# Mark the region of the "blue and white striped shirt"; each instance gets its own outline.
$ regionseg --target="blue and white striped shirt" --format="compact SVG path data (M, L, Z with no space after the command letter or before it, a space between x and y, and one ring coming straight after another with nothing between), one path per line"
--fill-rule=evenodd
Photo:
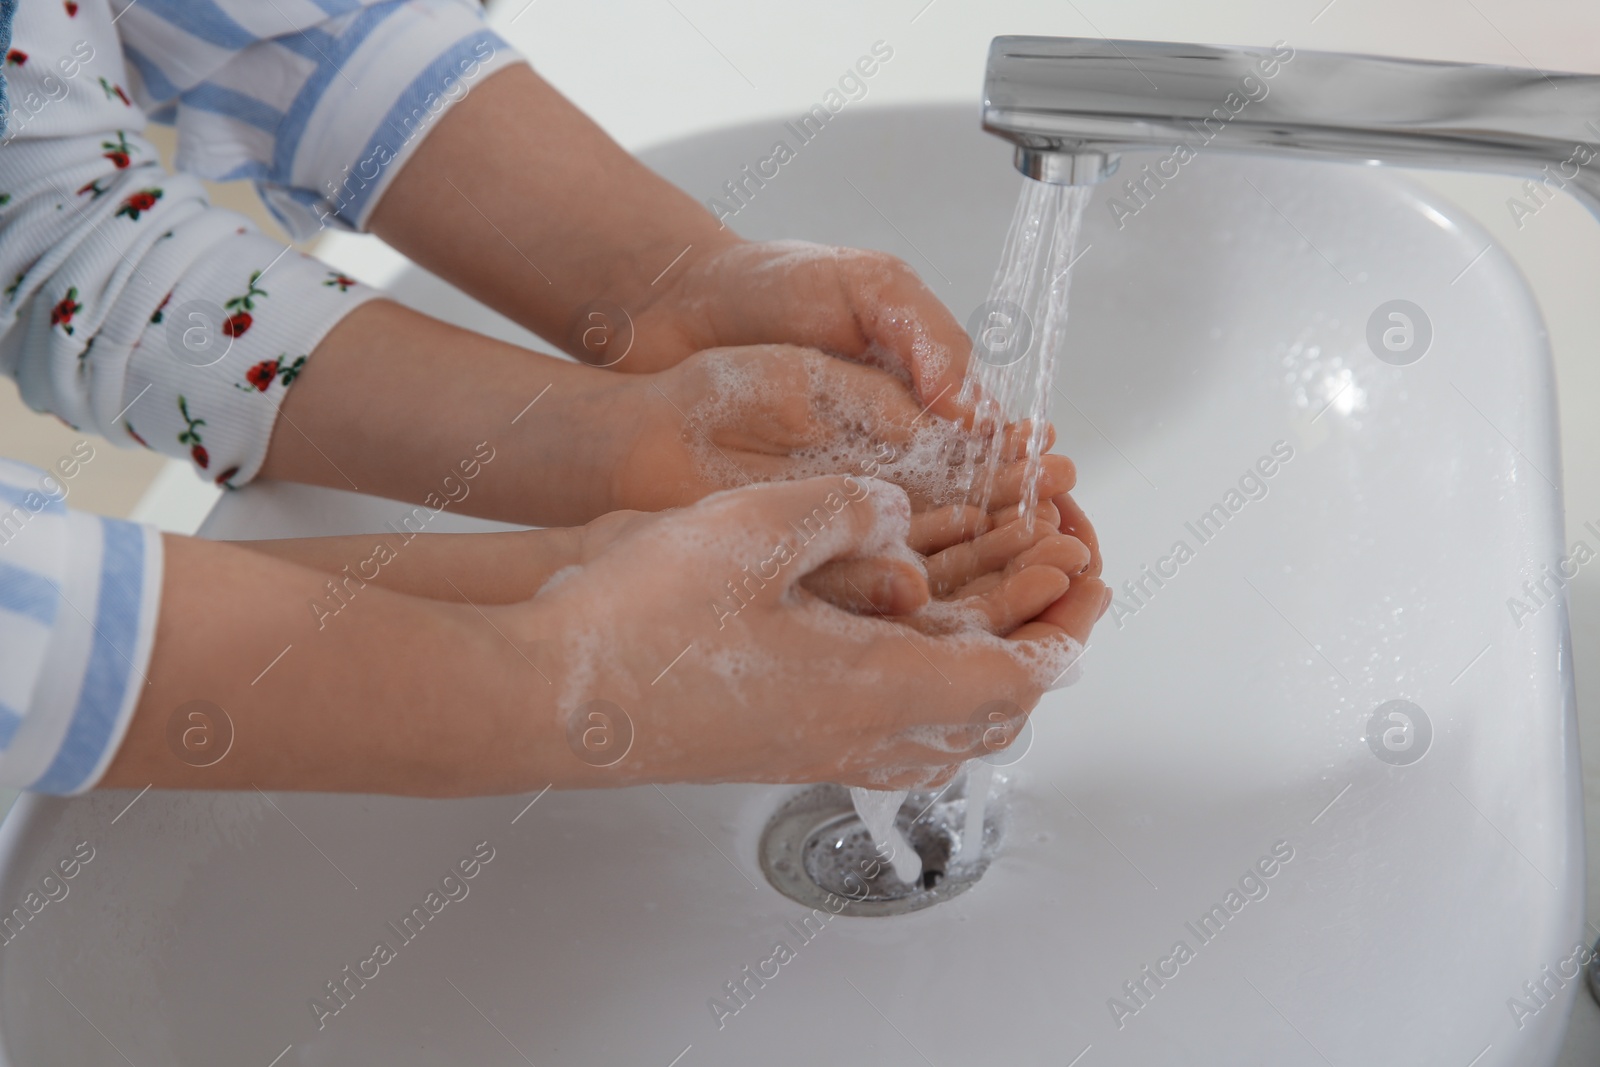
M125 57L138 76L136 98L155 121L176 124L180 134L179 168L212 180L252 179L291 234L303 239L329 223L361 229L401 159L443 110L488 73L516 57L502 39L483 24L476 3L451 0L112 0Z
M440 116L490 73L522 59L486 27L474 0L30 0L18 9L2 72L10 100L0 149L0 372L15 378L28 404L124 446L142 445L189 460L201 475L229 488L246 484L261 466L284 394L324 335L355 306L379 294L265 236L246 217L210 205L199 179L253 179L272 211L299 238L328 225L362 229L387 186ZM0 785L64 794L91 788L112 758L138 701L153 641L161 582L161 537L152 529L71 511L65 506L75 456L66 456L49 473L0 460ZM178 127L177 175L169 174L142 133L148 118ZM190 348L197 322L211 327L215 348Z
M0 459L0 784L52 793L73 793L88 788L101 776L115 752L138 699L153 640L160 589L162 557L159 533L151 528L67 509L65 502L76 468L93 456L93 446L85 440L49 472Z

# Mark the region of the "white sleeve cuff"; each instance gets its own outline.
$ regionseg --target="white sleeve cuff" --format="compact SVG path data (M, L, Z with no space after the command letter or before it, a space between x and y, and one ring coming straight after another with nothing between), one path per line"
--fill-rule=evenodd
M128 361L121 402L125 409L118 425L103 428L112 435L190 461L202 477L226 488L240 487L255 476L264 460L284 395L321 339L352 309L381 294L259 233L239 232L214 244L188 269L161 305L152 311Z

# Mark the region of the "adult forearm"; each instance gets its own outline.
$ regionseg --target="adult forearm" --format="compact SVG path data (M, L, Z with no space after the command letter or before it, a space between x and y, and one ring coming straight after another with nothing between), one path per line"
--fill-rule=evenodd
M612 509L612 480L619 464L618 393L628 381L560 358L541 355L433 320L388 301L374 301L354 311L324 338L285 399L261 473L263 477L348 489L532 525L576 525Z
M636 160L530 68L515 65L490 77L447 113L395 179L370 218L370 230L420 264L582 359L586 353L582 334L592 323L581 315L598 301L608 301L639 317L689 265L739 240L696 202ZM639 353L619 369L636 369L649 353Z
M549 782L553 712L546 686L529 660L474 609L403 596L375 587L359 589L345 611L320 623L310 605L326 598L326 574L229 545L168 536L160 618L146 684L131 726L101 786L352 791L439 795L538 789ZM179 740L196 709L210 717L205 728L232 736L230 747L200 759Z

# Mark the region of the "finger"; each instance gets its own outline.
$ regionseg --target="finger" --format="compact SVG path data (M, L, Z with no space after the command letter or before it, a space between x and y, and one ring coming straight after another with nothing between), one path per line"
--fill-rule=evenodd
M1097 535L1091 522L1070 494L1064 492L1051 498L1061 516L1059 527L1062 533L1071 535L1086 545L1090 553L1090 562L1086 574L1097 577L1102 573L1102 561Z
M1082 574L1087 566L1089 556L1087 547L1075 539L1063 534L1053 533L1022 552L1006 564L1003 570L987 573L958 588L942 599L959 600L987 593L1011 575L1027 567L1036 566L1051 567L1071 577Z
M961 388L967 369L972 344L963 327L906 263L888 256L860 255L842 258L840 263L851 303L869 351L874 345L888 352L910 376L916 397L933 415L968 424L974 415L971 403L960 400Z
M1076 484L1076 466L1068 456L1047 454L1040 457L1038 480L1033 493L1033 501L1048 499L1070 491ZM996 474L989 495L988 506L991 511L1024 502L1023 495L1027 485L1027 464L1021 460L1001 465Z
M1097 578L1088 577L1075 580L1064 596L1038 614L1036 618L1013 631L1008 637L1012 640L1054 640L1064 633L1080 645L1086 645L1092 628L1111 602L1111 590Z
M1003 571L994 571L975 578L958 589L940 598L946 601L958 601L983 594L997 587L1008 575Z
M1012 559L1037 542L1056 533L1054 508L1050 505L1040 505L1031 524L1020 519L984 534L968 542L953 546L925 560L930 587L934 596L941 597L986 573L1002 568Z
M810 592L839 608L859 614L906 615L922 607L930 598L929 587L923 574L908 561L881 558L830 561L803 578L800 584Z
M1026 501L1022 499L1027 488L1027 471L1025 461L1009 462L999 467L988 487L987 507L991 513L991 526L997 526L1013 520L1025 509L1038 502L1064 493L1076 483L1076 467L1068 457L1050 454L1041 457L1038 479L1033 489L1032 498ZM976 487L968 494L976 504L982 491Z
M1007 572L1014 572L1028 566L1052 566L1070 577L1085 574L1091 561L1091 554L1088 546L1075 537L1066 534L1052 533L1025 550L1007 565Z
M1030 566L1002 578L992 589L979 595L959 601L962 606L972 608L980 612L990 632L1002 636L1008 635L1023 624L1032 620L1061 599L1069 590L1072 582L1065 573L1048 566Z
M990 514L989 527L995 529L1008 525L1031 515L1034 522L1043 521L1049 524L1053 532L1059 531L1060 514L1051 499L1029 505L1019 503Z
M1025 458L1031 448L1035 424L1033 420L1023 420L1016 423L1009 424L1005 427L1003 440L1002 453L1007 460L1013 461ZM1040 441L1038 451L1043 454L1049 452L1056 442L1056 432L1053 424L1047 422L1039 425Z
M991 528L988 517L980 508L970 505L950 505L912 514L908 544L913 550L923 555L929 555L967 541Z
M844 475L756 485L720 492L662 520L678 531L688 558L701 557L714 571L731 571L755 602L776 603L793 584L831 560L879 556L910 555L904 544L909 530L910 502L903 490L881 480Z

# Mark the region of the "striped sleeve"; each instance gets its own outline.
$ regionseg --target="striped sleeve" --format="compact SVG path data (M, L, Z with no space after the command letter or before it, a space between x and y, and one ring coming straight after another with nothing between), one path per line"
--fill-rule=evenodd
M84 440L50 472L0 459L0 786L69 795L90 789L109 766L136 707L151 657L163 570L160 534L152 528L71 510L64 506L76 468L93 455L93 446Z
M328 225L362 230L384 190L439 117L491 73L523 59L486 25L474 0L129 0L113 0L124 52L135 73L134 97L157 121L174 123L179 131L178 168L212 180L253 179L270 209L295 238L306 238Z

